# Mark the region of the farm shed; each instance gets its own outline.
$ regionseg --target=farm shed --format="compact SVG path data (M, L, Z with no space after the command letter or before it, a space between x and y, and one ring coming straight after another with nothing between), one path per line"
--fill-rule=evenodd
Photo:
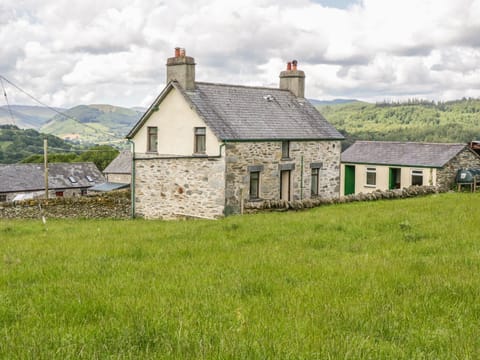
M402 142L357 141L341 154L341 194L345 195L408 187L414 185L428 185L440 187L444 189L453 188L457 171L462 168L480 168L480 157L466 144Z

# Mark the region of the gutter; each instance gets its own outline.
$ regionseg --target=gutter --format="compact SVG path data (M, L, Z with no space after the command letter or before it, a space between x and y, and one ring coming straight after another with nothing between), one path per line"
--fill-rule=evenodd
M131 139L127 139L127 142L131 145L132 151L131 149L132 155L132 160L131 179L131 218L134 219L135 217L135 144Z

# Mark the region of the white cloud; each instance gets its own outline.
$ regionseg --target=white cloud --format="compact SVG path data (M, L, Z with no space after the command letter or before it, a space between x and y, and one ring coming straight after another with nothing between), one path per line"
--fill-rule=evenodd
M313 98L353 97L369 100L417 96L434 99L444 99L478 95L480 60L480 0L370 0L342 2L341 9L329 7L330 1L245 0L240 2L217 0L188 1L184 0L115 0L93 1L47 0L40 2L32 0L4 0L0 6L0 41L2 45L2 59L0 73L30 93L54 106L72 106L87 101L127 106L148 105L164 85L166 58L172 56L174 46L186 47L188 55L195 56L197 64L197 79L204 81L221 82L267 86L277 86L279 72L283 70L286 62L295 58L306 72L307 96ZM9 87L9 97L14 103L32 101Z

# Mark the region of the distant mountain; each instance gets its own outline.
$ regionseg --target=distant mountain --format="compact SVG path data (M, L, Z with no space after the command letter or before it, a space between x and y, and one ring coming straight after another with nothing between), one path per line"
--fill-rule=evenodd
M23 129L35 129L37 130L51 118L56 115L55 111L45 107L35 106L13 105L10 106L10 112L8 106L0 106L0 125L15 125ZM61 108L54 108L58 111L65 111ZM13 115L13 121L11 120Z
M41 127L40 131L46 133L55 135L63 139L83 143L97 143L114 141L123 139L128 132L144 113L142 111L109 105L95 104L93 105L80 105L64 111L65 116L57 114Z
M351 103L359 102L359 100L353 99L340 99L328 100L324 100L308 99L311 104L315 106L330 105L344 104Z
M145 107L132 107L131 109L142 113L142 114L146 112L147 108Z

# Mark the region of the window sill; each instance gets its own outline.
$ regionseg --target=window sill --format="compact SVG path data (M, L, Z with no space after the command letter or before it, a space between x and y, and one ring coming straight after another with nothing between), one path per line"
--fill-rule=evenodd
M195 157L207 157L209 156L205 153L193 153L192 156Z
M250 198L249 197L248 202L261 202L264 200L260 198Z
M364 188L375 188L378 186L374 185L366 185L368 184L364 185Z
M279 160L284 161L293 161L294 159L290 157L283 157Z

